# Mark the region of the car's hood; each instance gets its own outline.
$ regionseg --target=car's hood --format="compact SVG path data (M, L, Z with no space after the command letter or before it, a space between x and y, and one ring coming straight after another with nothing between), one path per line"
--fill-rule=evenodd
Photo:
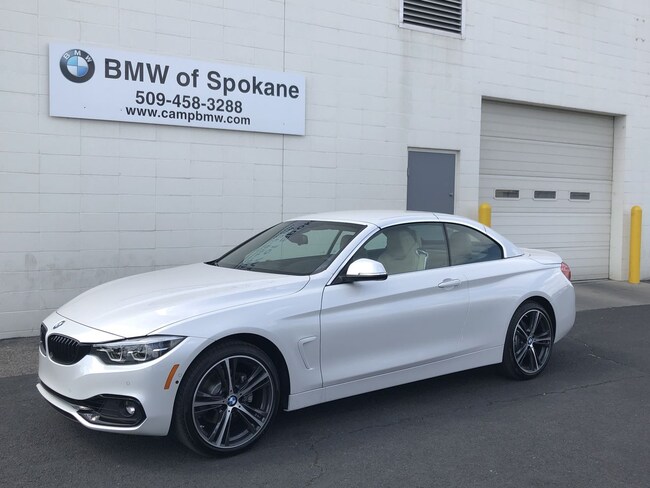
M226 308L294 293L303 288L310 279L305 276L288 276L222 268L201 263L156 271L124 278L101 285L86 292L64 305L58 312L62 316L87 326L124 337L133 337L145 335L161 327L185 319Z

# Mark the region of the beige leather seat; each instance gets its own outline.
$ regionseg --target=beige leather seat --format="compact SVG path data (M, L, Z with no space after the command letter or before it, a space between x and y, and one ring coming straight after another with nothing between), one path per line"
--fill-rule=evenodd
M419 250L419 245L417 237L411 231L402 228L400 229L388 229L385 233L387 240L387 247L378 259L384 266L389 275L394 274L416 271L425 269L427 254Z

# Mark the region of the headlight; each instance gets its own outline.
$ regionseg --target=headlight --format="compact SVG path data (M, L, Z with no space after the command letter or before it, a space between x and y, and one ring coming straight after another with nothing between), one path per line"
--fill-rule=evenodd
M129 339L108 343L94 344L91 349L91 353L107 364L137 364L159 358L171 350L184 340L184 337L159 335L161 336L152 336Z

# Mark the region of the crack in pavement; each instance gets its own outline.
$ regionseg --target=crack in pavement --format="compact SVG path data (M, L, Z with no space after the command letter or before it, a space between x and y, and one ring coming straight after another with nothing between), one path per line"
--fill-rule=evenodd
M331 434L330 435L322 436L313 441L309 446L308 450L314 453L314 459L311 464L311 468L315 468L318 470L317 474L307 481L307 482L304 486L307 488L312 486L322 477L325 472L324 467L320 463L320 454L317 448L317 444L326 440L330 438Z
M596 354L594 347L583 341L576 338L570 337L566 337L567 340L583 346L585 348L586 348L589 356L605 361L610 362L619 366L628 368L633 369L640 372L645 373L645 372L632 365L620 362L614 359Z
M504 403L511 403L523 400L550 395L556 395L563 394L574 391L586 389L633 379L639 379L647 377L647 374L640 374L642 375L630 376L626 376L624 377L600 382L574 386L555 391L543 392L505 400L496 400L488 402L487 406Z

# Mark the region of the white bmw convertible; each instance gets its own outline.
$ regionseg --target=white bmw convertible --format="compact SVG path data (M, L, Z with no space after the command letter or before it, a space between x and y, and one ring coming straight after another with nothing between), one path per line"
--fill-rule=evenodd
M87 291L48 317L41 326L38 391L53 407L90 429L120 433L166 436L172 430L183 443L202 454L229 454L250 447L268 428L278 409L293 410L374 390L492 364L500 364L505 373L520 380L538 376L548 364L554 343L567 334L575 320L575 298L568 267L555 253L520 248L480 223L450 215L415 212L361 211L310 215L281 223L258 234L215 261L162 270L120 279Z

